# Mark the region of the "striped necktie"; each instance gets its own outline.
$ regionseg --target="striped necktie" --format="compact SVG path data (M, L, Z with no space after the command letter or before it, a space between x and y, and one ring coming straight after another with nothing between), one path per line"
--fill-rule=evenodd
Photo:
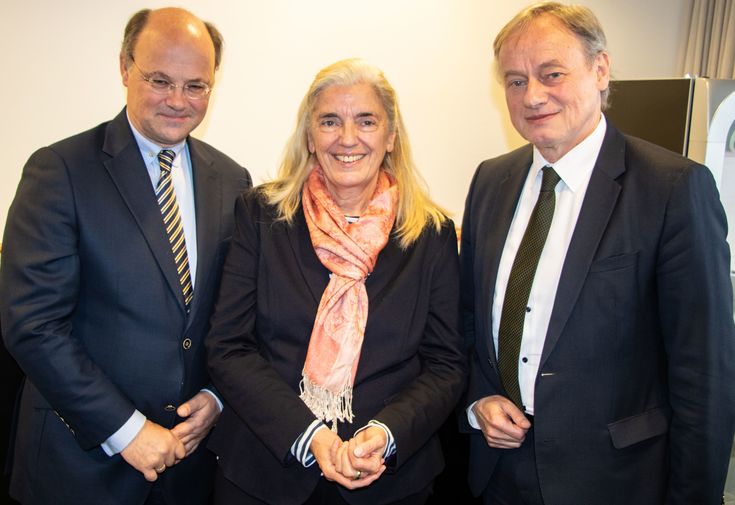
M543 250L555 209L555 187L561 179L551 166L544 166L541 187L539 196L531 215L511 268L503 304L498 335L498 367L503 385L510 398L521 410L523 409L518 378L518 361L528 300L540 257Z
M188 313L193 295L193 291L190 274L188 258L183 227L177 201L172 182L171 171L175 155L174 151L166 149L161 151L158 156L159 165L161 170L160 177L156 190L157 199L161 211L166 232L170 242L184 299L185 305Z

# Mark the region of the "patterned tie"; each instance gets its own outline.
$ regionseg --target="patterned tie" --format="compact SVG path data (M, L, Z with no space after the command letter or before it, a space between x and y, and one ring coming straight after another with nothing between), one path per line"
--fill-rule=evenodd
M528 299L540 256L546 240L553 217L555 205L555 187L561 179L551 166L545 166L543 170L542 184L539 196L530 218L512 266L503 303L499 329L499 350L498 361L501 380L511 400L522 410L522 405L518 377L518 362Z
M166 230L171 246L184 298L186 308L188 312L193 293L184 233L178 205L172 182L171 171L175 153L171 150L162 150L158 155L159 165L161 170L160 177L156 190L156 194Z

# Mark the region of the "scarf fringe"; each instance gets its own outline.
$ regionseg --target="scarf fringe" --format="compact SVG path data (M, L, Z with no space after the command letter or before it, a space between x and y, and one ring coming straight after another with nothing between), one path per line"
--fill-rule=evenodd
M352 409L353 389L349 383L345 384L339 392L335 393L313 382L305 375L300 382L300 398L309 408L316 417L327 423L331 423L331 430L336 433L337 431L337 421L352 423L354 416Z

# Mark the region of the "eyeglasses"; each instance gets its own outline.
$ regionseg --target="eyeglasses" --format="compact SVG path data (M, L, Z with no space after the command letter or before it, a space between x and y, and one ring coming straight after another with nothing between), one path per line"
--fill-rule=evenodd
M167 94L173 91L177 88L182 88L184 94L188 99L198 100L207 97L211 91L211 87L206 83L198 81L190 82L181 85L175 84L162 77L153 77L143 71L132 58L130 60L141 75L142 79L147 82L153 91L158 94Z

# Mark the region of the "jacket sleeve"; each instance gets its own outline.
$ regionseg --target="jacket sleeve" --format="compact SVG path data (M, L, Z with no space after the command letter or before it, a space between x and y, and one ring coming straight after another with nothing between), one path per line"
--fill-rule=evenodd
M667 504L719 503L726 476L735 423L735 337L732 312L732 289L729 276L730 264L726 220L714 182L709 171L700 164L679 173L672 184L657 263L657 284L660 320L668 366L669 399L672 413L669 436L670 450L670 470Z
M255 190L236 201L235 226L229 251L224 265L219 294L206 343L211 378L226 404L255 433L277 460L286 463L290 459L290 450L293 443L315 418L313 414L261 353L256 327L260 246L258 220L263 219Z
M422 371L389 401L375 418L390 428L396 443L396 468L409 459L433 435L456 406L465 384L466 374L466 359L463 351L459 318L459 272L457 254L457 237L453 226L450 221L432 244L428 256L434 261L424 269L425 275L432 275L429 311L418 351L422 364Z
M76 218L74 190L67 171L66 161L49 147L36 152L27 162L14 200L9 212L3 241L4 247L0 277L0 305L4 339L6 346L30 380L75 435L79 444L85 449L99 445L125 423L135 410L133 405L93 362L75 337L72 317L77 306L81 271L78 237L80 232Z

